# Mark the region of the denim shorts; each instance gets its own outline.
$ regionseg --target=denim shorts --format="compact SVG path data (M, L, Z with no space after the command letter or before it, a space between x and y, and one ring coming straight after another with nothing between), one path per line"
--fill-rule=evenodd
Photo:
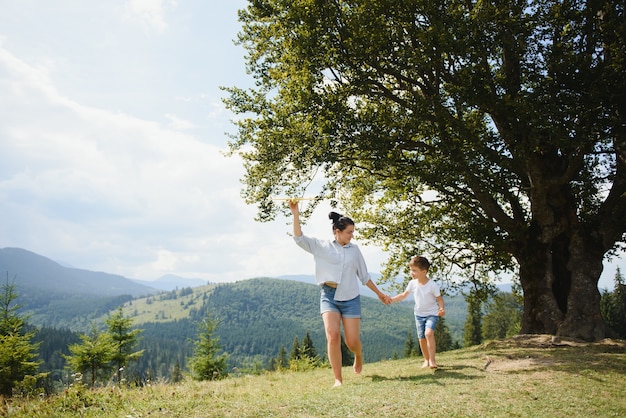
M427 316L425 317L416 315L415 318L418 337L420 339L425 339L425 334L426 328L430 328L434 331L438 322L439 316L433 315Z
M361 304L360 295L348 301L335 301L334 296L337 289L326 285L323 285L321 289L320 306L320 313L322 314L326 312L339 312L343 318L361 318Z

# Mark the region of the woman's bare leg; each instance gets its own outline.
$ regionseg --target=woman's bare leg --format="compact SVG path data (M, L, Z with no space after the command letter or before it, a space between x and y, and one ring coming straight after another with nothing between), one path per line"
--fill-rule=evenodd
M333 371L335 382L334 386L340 386L342 383L342 365L341 342L341 315L337 312L326 312L322 314L327 342L327 354Z
M363 361L362 344L360 338L360 318L343 318L343 322L345 338L345 342L348 348L355 356L353 369L355 373L360 374L362 370Z

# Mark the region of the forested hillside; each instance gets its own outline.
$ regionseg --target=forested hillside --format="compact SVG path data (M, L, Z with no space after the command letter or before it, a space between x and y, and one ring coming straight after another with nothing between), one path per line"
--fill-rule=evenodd
M145 351L138 361L131 363L125 372L128 379L139 380L171 377L175 370L185 370L198 332L197 325L209 314L218 324L215 332L222 350L229 355L228 367L243 370L264 369L283 347L289 354L296 338L301 342L308 332L320 357L325 360L326 344L319 309L319 288L315 285L291 280L268 278L257 278L232 283L214 284L193 288L189 287L140 298L112 298L88 300L67 296L60 300L49 301L49 307L57 307L51 315L58 323L59 335L55 335L50 316L44 322L34 321L35 326L46 325L37 341L45 341L42 347L42 357L48 370L57 380L63 376L63 354L68 354L67 345L78 341L78 333L87 333L92 323L102 325L114 310L123 305L124 316L132 320L133 327L142 330L137 348ZM385 306L376 298L362 297L362 337L366 362L402 357L409 332L416 335L411 301ZM466 306L461 296L446 298L447 312L446 322L455 341L461 341ZM38 314L30 319L41 320Z
M289 352L296 337L300 340L309 333L318 352L325 355L325 339L319 311L319 290L317 286L293 281L267 278L258 278L232 283L189 288L129 302L124 305L124 314L134 320L134 325L143 330L141 346L146 351L139 364L146 363L141 368L157 363L159 368L156 373L165 375L177 365L184 366L185 359L179 353L189 353L191 349L190 341L196 337L196 324L205 317L207 311L219 322L216 332L223 350L229 354L231 366L250 367L255 364L265 366L271 358L276 357L282 345ZM408 331L414 328L411 305L407 304L386 306L376 299L363 297L362 337L367 361L376 361L402 354Z

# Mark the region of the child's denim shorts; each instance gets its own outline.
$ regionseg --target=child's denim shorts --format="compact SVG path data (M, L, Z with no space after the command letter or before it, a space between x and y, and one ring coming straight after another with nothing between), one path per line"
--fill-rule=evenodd
M439 316L433 315L424 317L415 315L418 338L421 339L425 339L425 334L426 328L430 328L434 331L438 322Z

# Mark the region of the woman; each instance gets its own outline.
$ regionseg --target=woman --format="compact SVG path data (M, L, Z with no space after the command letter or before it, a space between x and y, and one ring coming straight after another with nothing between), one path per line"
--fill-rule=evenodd
M391 303L390 297L380 291L370 277L363 257L358 247L350 242L354 233L354 223L350 218L331 212L328 217L332 220L333 240L321 240L303 235L300 223L298 200L289 200L289 207L293 215L293 232L295 242L306 251L313 254L315 262L315 275L317 284L321 287L320 310L327 340L327 353L333 371L336 387L342 384L341 324L343 324L346 345L355 356L353 369L356 374L361 373L363 361L362 346L360 338L360 326L361 310L359 281L375 292L380 300L386 304Z

